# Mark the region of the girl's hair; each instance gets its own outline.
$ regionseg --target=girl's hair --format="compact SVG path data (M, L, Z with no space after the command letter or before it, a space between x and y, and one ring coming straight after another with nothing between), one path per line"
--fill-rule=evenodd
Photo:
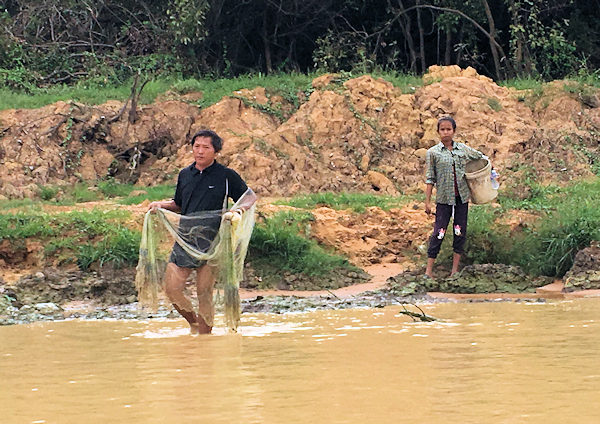
M209 130L201 130L192 136L190 144L193 146L196 139L200 137L207 137L211 139L211 143L215 151L218 152L222 150L223 141L219 135L213 131Z
M455 121L452 117L448 116L440 117L437 123L437 126L438 132L440 127L441 122L446 121L450 122L453 128L453 130L456 130L456 126L457 126Z

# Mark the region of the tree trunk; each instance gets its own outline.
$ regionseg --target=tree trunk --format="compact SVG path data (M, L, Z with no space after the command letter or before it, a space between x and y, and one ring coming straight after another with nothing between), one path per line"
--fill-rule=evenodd
M419 36L419 46L421 69L422 72L425 73L426 69L425 53L424 46L424 31L422 26L420 8L417 8L417 20ZM417 7L420 3L420 0L416 0Z
M444 64L447 66L451 64L452 42L452 36L451 27L448 25L446 28L445 53Z
M496 73L496 78L498 82L503 79L501 75L501 70L498 52L496 47L492 41L492 39L495 39L495 24L493 16L487 0L482 0L482 1L488 21L489 25L489 32L490 36L489 43L494 62L495 69Z
M415 48L413 39L411 33L411 29L410 20L405 13L403 15L399 22L409 50L410 60L410 73L416 73L417 54ZM400 12L404 11L404 6L401 0L397 0L400 7Z
M264 47L265 60L266 72L271 75L272 72L272 62L270 46L267 34L267 9L265 8L263 15L262 36Z

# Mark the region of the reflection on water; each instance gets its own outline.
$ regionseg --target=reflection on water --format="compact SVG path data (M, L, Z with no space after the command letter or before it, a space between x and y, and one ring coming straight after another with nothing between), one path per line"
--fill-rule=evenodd
M240 334L227 334L217 327L215 335L190 337L182 321L151 321L55 322L0 328L0 423L7 423L281 423L397 423L401 421L427 423L600 423L600 299L540 304L515 303L436 304L422 307L426 313L445 320L441 322L414 323L395 307L373 310L350 310L278 315L243 315Z

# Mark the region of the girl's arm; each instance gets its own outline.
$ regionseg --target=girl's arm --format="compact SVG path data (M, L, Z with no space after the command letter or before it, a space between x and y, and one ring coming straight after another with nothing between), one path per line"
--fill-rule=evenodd
M481 152L465 144L463 144L465 148L467 154L467 158L470 160L476 160L484 158L489 160L490 159Z
M426 184L426 191L425 196L426 194L425 207L425 213L430 214L432 210L431 207L431 197L433 189L433 184Z
M426 194L425 207L425 212L429 215L431 212L431 197L433 189L434 184L437 182L437 178L435 162L435 158L432 152L428 150L426 158L426 189L425 196Z

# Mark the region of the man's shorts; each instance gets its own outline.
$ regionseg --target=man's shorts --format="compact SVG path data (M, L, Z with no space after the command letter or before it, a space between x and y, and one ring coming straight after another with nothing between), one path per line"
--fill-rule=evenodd
M220 218L202 221L202 230L199 234L198 232L187 237L183 235L182 236L187 243L196 250L203 252L207 252L218 233L220 225ZM179 267L186 268L200 268L206 264L206 261L202 260L198 260L194 258L188 253L175 241L170 257L169 262L173 263ZM186 232L182 230L182 225L180 225L180 234L186 234Z

